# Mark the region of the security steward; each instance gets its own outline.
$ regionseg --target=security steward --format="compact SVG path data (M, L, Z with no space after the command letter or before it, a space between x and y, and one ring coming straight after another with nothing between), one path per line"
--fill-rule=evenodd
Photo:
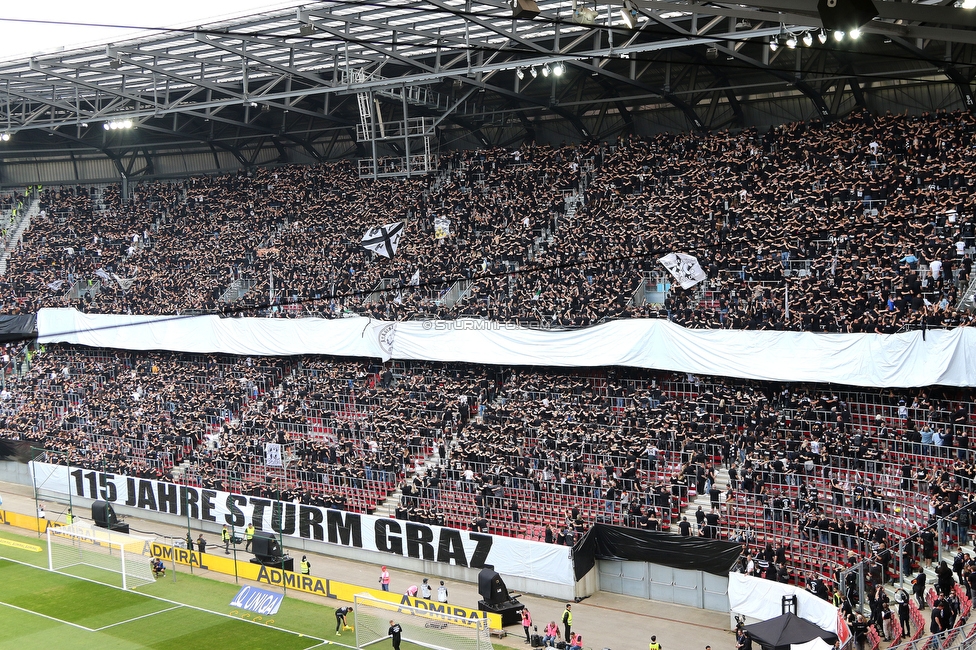
M226 525L224 525L221 534L221 539L225 546L225 554L230 554L229 547L231 540L231 534Z
M249 523L245 530L245 551L249 551L253 538L255 529L254 528L253 523Z
M307 559L307 556L303 555L300 564L300 573L303 575L310 575L310 564Z

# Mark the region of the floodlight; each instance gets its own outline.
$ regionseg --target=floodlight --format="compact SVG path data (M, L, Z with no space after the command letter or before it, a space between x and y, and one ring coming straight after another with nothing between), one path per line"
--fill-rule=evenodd
M553 73L557 76L561 76L565 71L565 65L561 62L557 62L553 67Z
M819 41L821 44L825 44L827 40L827 38L826 33L822 30L821 30L817 37Z
M836 30L833 32L833 36L835 40L835 41L839 42L843 41L845 34L843 30Z
M850 37L855 40L859 38L861 35L861 29L856 27L850 31Z
M630 29L635 29L638 22L638 13L629 0L624 0L623 8L620 9L620 16L625 25Z
M542 70L543 77L547 77L551 74L551 69L549 65L545 64L542 69Z
M525 76L525 74L522 68L517 68L516 71L516 75L519 80L523 80Z
M809 47L813 44L813 36L808 32L803 35L802 40L804 46Z
M7 132L3 132L0 136L0 141L6 142L10 140L11 135Z
M537 68L533 66L533 67L530 68L530 73L533 78L537 78L538 76L538 72Z
M789 49L795 49L797 45L797 40L795 36L791 34L786 40L786 44Z
M779 46L777 37L771 37L769 43L769 47L771 51L775 52L778 48Z

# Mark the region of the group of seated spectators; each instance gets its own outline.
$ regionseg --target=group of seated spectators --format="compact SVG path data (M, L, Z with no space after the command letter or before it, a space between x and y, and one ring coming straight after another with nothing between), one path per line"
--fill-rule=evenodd
M257 494L274 485L307 502L344 507L349 488L377 490L376 507L398 485L404 497L402 516L493 529L507 522L507 532L570 542L594 521L756 542L764 521L802 539L863 554L873 542L891 544L891 536L905 537L937 516L954 522L958 508L972 499L976 462L969 450L971 395L966 391L874 394L864 398L885 403L870 409L818 387L784 386L617 371L592 375L550 370L500 371L486 367L418 363L391 368L372 363L316 358L278 359L105 351L58 345L37 351L27 375L9 374L0 400L4 428L51 451L53 460L121 473L189 481L211 487ZM287 469L279 476L263 465L265 441L283 445ZM710 507L695 512L695 527L683 526L679 512L695 494L708 495ZM963 540L970 523L963 520L948 531ZM720 488L716 472L725 463L729 483ZM931 557L931 544L917 553Z
M955 307L969 281L974 243L973 156L976 121L964 111L913 116L856 112L829 125L798 122L765 131L620 136L615 142L553 147L537 145L444 154L437 173L420 179L360 179L351 162L253 169L174 182L138 182L131 197L121 197L119 187L50 187L41 192L42 218L34 219L0 284L0 299L5 313L31 312L41 307L72 305L91 312L126 313L227 312L264 315L337 317L349 311L389 319L471 316L548 327L584 326L619 317L667 317L685 326L837 332L894 332L906 326L947 327L971 324L973 316ZM696 254L709 279L690 291L673 285L656 258L673 251ZM402 220L408 222L397 253L389 260L364 249L359 242L366 228ZM451 236L436 238L434 221L449 218ZM407 287L418 270L420 286Z

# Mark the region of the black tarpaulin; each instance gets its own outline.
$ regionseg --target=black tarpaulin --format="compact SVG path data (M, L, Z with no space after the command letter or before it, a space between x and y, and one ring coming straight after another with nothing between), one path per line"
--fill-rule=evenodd
M577 581L590 570L597 559L647 562L679 569L696 570L722 576L726 575L739 556L742 547L736 543L698 537L685 537L668 533L635 529L596 523L574 546L574 566Z
M36 314L27 314L25 315L14 315L0 316L0 343L4 343L37 338Z
M583 534L573 547L572 557L574 569L575 578L578 582L592 569L596 561L595 551L596 553L595 526Z
M40 450L32 450L30 442L6 439L0 438L0 461L5 460L14 460L25 463L31 460L32 456L40 453Z
M816 625L791 613L787 613L769 620L749 625L744 628L764 650L790 650L790 645L805 643L818 637L831 644L838 640L835 634L824 630Z

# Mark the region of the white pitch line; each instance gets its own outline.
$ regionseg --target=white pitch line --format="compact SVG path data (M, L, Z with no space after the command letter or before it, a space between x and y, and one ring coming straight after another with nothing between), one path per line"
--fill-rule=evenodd
M302 633L284 628L271 627L264 624L196 606L145 593L132 590L125 590L118 586L100 582L92 579L61 572L51 571L44 567L11 558L0 556L1 560L43 571L46 571L121 591L137 594L144 597L184 608L196 610L209 614L259 626L266 629L271 629L296 636L301 636L325 644L328 640ZM77 627L82 627L74 624L68 623ZM344 646L348 648L353 648L353 646ZM81 628L91 631L87 628Z
M166 612L182 608L182 605L176 606L160 610L119 622L103 626L94 630L96 633L113 627L130 623L142 619Z
M24 608L4 602L0 601L0 605L1 605L27 613L33 615L41 617L63 624L71 626L90 632L95 632L96 630L74 623Z

